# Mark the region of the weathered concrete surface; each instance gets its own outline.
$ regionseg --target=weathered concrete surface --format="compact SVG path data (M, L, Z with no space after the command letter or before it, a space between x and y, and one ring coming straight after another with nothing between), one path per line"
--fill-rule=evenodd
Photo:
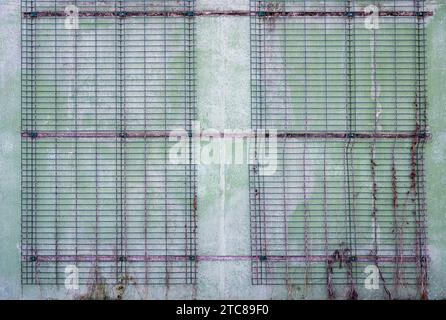
M0 192L0 298L75 298L80 296L69 294L61 287L21 287L20 282L20 60L20 0L5 0L0 3ZM221 18L197 18L197 72L198 116L204 129L250 128L250 111L249 18ZM444 111L446 96L444 85L446 74L446 6L443 5L429 24L428 30L429 50L429 116L433 140L428 144L426 152L430 252L431 256L430 285L430 297L435 299L446 298L446 217L444 211L446 204L443 190L446 183L446 133ZM198 188L200 203L198 215L199 239L199 255L250 255L249 231L248 170L246 165L224 166L226 167L199 165ZM250 261L242 262L200 262L197 288L182 287L137 289L132 288L127 291L125 297L157 299L170 298L217 298L221 299L240 298L303 298L303 292L297 288L288 289L280 286L251 286ZM201 9L248 9L249 0L197 0L197 7ZM324 297L324 291L309 292L307 297ZM107 289L107 295L113 297L112 289Z

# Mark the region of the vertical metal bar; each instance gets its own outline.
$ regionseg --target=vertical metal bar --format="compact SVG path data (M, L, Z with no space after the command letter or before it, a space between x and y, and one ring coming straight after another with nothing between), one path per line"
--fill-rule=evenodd
M426 134L426 124L427 120L426 103L426 87L425 70L426 66L425 57L425 35L424 0L415 0L416 10L417 14L416 21L416 52L417 100L416 104L417 110L417 126L416 130L419 136L415 137L412 148L412 166L414 167L412 173L412 179L414 185L414 198L418 199L414 203L416 215L417 243L419 274L419 287L422 299L428 299L427 285L428 281L428 265L425 227L425 208L424 185L423 180L424 175L423 160L424 160L423 151ZM415 173L416 179L413 176Z
M283 214L284 224L284 237L285 271L285 282L288 287L290 286L289 272L288 249L288 226L287 193L288 195L285 176L286 174L286 152L287 138L285 137L282 144L282 165L283 169L282 180L283 206L284 210ZM284 74L284 87L285 127L285 131L288 132L288 126L289 122L288 117L288 90L287 71L288 67L287 62L287 20L288 19L284 18L284 33L283 37L284 56L284 66L283 70ZM283 12L286 12L287 8L286 5L286 1L283 4Z
M309 284L311 275L309 274L311 270L309 258L311 248L310 247L310 237L308 209L307 188L307 165L306 161L307 153L307 134L309 129L308 124L308 109L309 105L308 96L308 76L307 72L308 68L307 53L308 47L307 40L308 42L307 25L307 18L305 15L303 25L304 30L303 34L304 40L304 58L303 56L304 72L303 76L304 78L304 128L305 136L303 144L303 152L302 156L303 170L303 190L304 212L304 245L305 265L305 285ZM307 4L306 0L304 0L304 11L308 10L307 9Z
M169 253L168 245L169 243L168 239L169 237L169 212L167 195L168 189L168 181L167 162L168 164L167 155L167 138L165 137L163 142L164 158L164 215L165 224L164 228L165 244L165 256L167 257ZM164 131L167 132L167 117L168 113L167 104L167 53L167 19L164 15L163 22L163 48L164 76L163 74L164 82L164 123ZM166 284L169 285L169 263L166 258L165 265L165 270ZM167 13L166 1L167 0L163 0L163 11Z
M59 214L58 209L58 174L59 170L58 163L58 145L59 141L56 137L54 145L55 147L55 169L54 174L55 182L54 180L55 196L55 219L54 223L55 233L55 254L56 258L55 267L55 278L56 285L59 285L58 262L58 248L58 229L59 224L58 217ZM57 75L58 71L58 46L57 29L58 31L57 22L57 18L55 17L53 18L54 22L54 55L55 59L54 64L54 111L54 117L55 119L54 124L54 128L56 135L59 129L58 124L58 85L58 79ZM54 5L54 10L56 10L56 2Z
M324 219L324 247L326 264L327 282L326 281L327 289L327 295L329 299L334 299L333 278L332 262L329 257L329 226L328 217L329 213L328 208L328 197L327 164L327 141L325 138L324 142L323 153L323 185ZM325 116L325 126L324 130L328 133L328 110L329 106L328 97L328 62L327 55L328 57L327 36L327 18L328 17L324 16L324 46L325 50L324 55L324 84L325 98L324 102ZM327 0L324 0L324 12L328 11L327 10Z
M147 174L148 168L148 150L147 146L148 142L148 138L146 136L144 139L144 254L145 258L144 265L144 280L146 285L150 284L149 283L149 267L150 265L147 258L149 254L148 239L148 224L149 220L148 213L148 178ZM148 119L148 106L147 91L148 87L147 78L147 29L148 27L147 22L147 18L148 17L144 16L144 33L143 31L144 39L144 56L143 60L144 66L144 125L144 131L148 131L147 117ZM147 0L144 0L144 12L148 11L147 10Z
M101 211L99 207L99 197L100 193L99 188L100 181L99 172L99 157L98 146L99 142L97 136L94 140L95 156L95 223L94 227L95 231L95 238L94 250L95 254L94 269L94 283L98 283L101 270L100 270L98 258L100 250L99 247L99 238L101 234L99 230L100 226L100 217ZM99 106L98 85L98 79L99 75L98 66L98 17L94 17L94 62L94 99L95 109L94 113L95 115L94 119L95 123L94 127L96 132L100 131L99 130L99 117L98 110ZM95 2L95 11L98 10L97 6L97 2Z
M73 29L74 62L74 86L73 90L74 108L75 118L74 125L74 129L76 134L75 141L75 148L74 153L75 161L74 165L75 179L75 265L78 265L79 247L79 228L78 221L80 213L78 206L79 206L78 200L79 194L78 182L79 178L78 176L79 174L78 160L79 156L78 145L78 141L77 134L80 128L78 118L79 114L78 105L78 66L78 36L77 29ZM78 6L77 0L75 0L75 6Z

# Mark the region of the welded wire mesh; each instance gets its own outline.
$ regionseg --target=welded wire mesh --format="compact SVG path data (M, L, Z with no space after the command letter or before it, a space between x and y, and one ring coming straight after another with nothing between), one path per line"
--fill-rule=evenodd
M187 0L133 1L74 1L22 0L22 284L63 284L66 278L66 266L78 267L80 284L98 283L177 284L194 284L196 277L196 223L195 166L193 160L193 146L189 143L187 161L174 165L169 159L169 150L173 143L169 137L171 130L190 132L195 115L195 71L194 48L195 42L194 1ZM67 27L66 19L75 11L79 18L77 28Z
M250 167L252 262L252 280L254 284L282 284L303 286L322 285L330 298L339 297L355 298L366 291L367 276L374 270L378 271L379 292L388 297L426 297L428 259L426 249L423 147L427 137L425 65L425 20L429 14L422 1L301 1L295 0L261 1L251 0L252 129L278 132L278 154L277 169L266 175L260 174L258 162ZM376 15L379 24L368 28L371 15Z

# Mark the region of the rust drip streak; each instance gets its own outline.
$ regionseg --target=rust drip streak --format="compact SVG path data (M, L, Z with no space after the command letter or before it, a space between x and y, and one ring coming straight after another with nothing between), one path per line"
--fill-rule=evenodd
M314 11L279 12L261 12L239 11L196 11L192 12L182 11L163 12L147 11L91 11L85 11L83 12L79 12L78 16L81 17L141 17L188 17L199 16L203 17L236 16L240 16L281 17L348 17L347 12L341 11L326 12ZM382 17L400 17L423 16L433 16L433 11L416 12L414 11L384 11L379 14ZM37 12L26 12L22 14L26 18L53 17L67 17L66 13L62 11L41 11ZM351 12L352 15L360 17L368 16L369 14L362 11Z

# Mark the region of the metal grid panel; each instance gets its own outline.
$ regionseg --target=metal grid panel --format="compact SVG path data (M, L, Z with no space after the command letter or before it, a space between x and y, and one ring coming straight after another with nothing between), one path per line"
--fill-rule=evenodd
M22 48L22 283L27 284L64 284L66 265L77 265L81 285L93 282L113 284L131 281L140 284L191 284L196 280L196 221L195 166L192 158L193 146L189 145L186 162L174 165L169 160L169 149L173 143L168 137L171 130L182 129L189 133L195 116L194 1L36 1L23 1ZM65 29L65 6L73 3L79 10L79 29ZM182 13L174 16L164 15L171 10ZM125 13L111 15L110 11Z
M254 130L276 130L278 134L278 168L268 176L259 173L260 162L250 167L252 256L253 284L323 285L329 298L340 297L356 298L364 285L365 267L370 265L378 267L382 292L386 297L427 295L427 254L426 250L423 146L428 135L426 126L425 37L424 22L429 13L424 10L424 1L296 1L259 1L251 0L252 92L252 126ZM363 9L373 3L379 10L379 29L367 29L364 24L368 14Z

